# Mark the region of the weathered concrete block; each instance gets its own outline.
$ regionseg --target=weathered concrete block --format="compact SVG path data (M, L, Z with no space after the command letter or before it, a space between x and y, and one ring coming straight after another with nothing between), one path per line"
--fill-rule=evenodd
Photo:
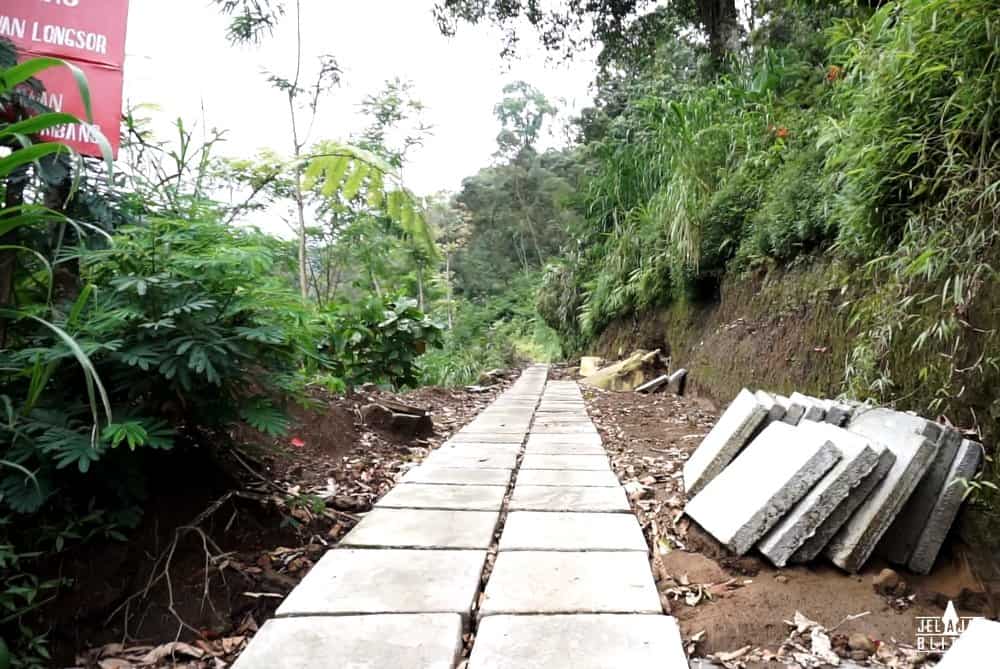
M452 436L445 444L454 444L469 443L482 444L486 443L501 444L521 444L524 440L524 434L505 434L470 433L460 432Z
M850 405L842 404L832 400L825 400L826 408L826 412L825 421L836 426L841 427L846 426L853 415L854 409Z
M458 443L450 442L440 446L437 451L443 454L451 454L462 457L482 457L505 456L516 456L521 452L522 446L518 444L484 443Z
M995 661L1000 653L1000 622L991 621L984 618L976 618L970 622L965 630L944 655L940 663L936 665L936 669L985 669L996 666Z
M522 468L518 474L516 485L601 487L609 487L620 488L620 483L610 468L590 471L580 470L566 470L552 469L526 470Z
M596 427L589 421L583 422L548 424L534 424L531 429L531 434L598 434Z
M689 496L695 496L728 465L746 445L763 422L768 411L749 390L743 389L733 401L685 464L683 470L685 489Z
M854 416L849 426L850 430L884 445L896 455L896 461L884 478L838 532L824 551L833 563L849 572L857 572L869 557L930 466L937 451L937 439L940 435L940 429L924 420L887 409L874 409ZM924 430L924 435L913 431L914 427ZM926 437L929 432L934 438Z
M611 469L607 455L543 455L532 454L524 456L520 470L545 469L576 470L599 471Z
M896 564L907 564L923 530L926 526L954 462L962 441L962 436L956 429L943 429L938 442L938 450L929 468L890 527L883 536L878 548L879 555Z
M278 608L276 615L281 617L393 613L457 613L467 618L477 593L487 551L476 550L432 550L333 549L327 552Z
M342 539L340 545L349 547L471 549L486 549L490 546L499 517L499 512L464 511L378 508L366 515L359 524Z
M425 464L409 470L401 479L401 483L407 484L411 483L434 484L506 486L510 483L512 472L508 469L467 469L435 466Z
M894 453L880 444L870 442L872 447L880 456L874 469L862 480L854 491L844 500L837 507L823 522L812 536L795 552L790 561L794 563L805 563L814 560L825 548L840 529L868 497L877 484L883 480L895 462L896 457Z
M806 421L793 429L815 434L817 439L825 439L834 445L841 454L841 459L761 540L756 547L777 567L784 567L792 556L817 530L826 519L856 488L864 478L871 473L878 463L879 452L870 446L867 439L827 423Z
M327 669L333 667L356 669L453 669L462 649L462 618L456 614L412 614L408 615L385 615L285 618L268 620L233 665L233 669Z
M786 405L778 401L777 397L761 390L757 390L755 393L756 400L768 411L762 424L762 426L776 421L780 421L784 418L786 411Z
M798 392L793 392L789 398L791 405L803 407L804 411L802 416L802 420L809 420L819 422L824 420L826 413L826 408L822 401Z
M705 486L687 505L686 513L717 539L737 554L743 555L788 512L840 459L840 453L827 439L811 431L800 430L784 423L772 423L721 473Z
M602 441L599 434L576 434L572 435L552 434L538 434L532 433L528 438L528 443L535 444L579 444L602 445Z
M604 364L604 358L595 356L584 356L580 358L579 373L581 377L587 377L597 372Z
M505 551L498 555L479 613L480 618L500 614L650 613L659 614L662 610L645 552L635 551L603 552L561 552Z
M942 545L957 515L963 500L965 488L961 481L967 481L975 477L983 456L982 444L969 440L963 440L953 461L944 484L930 510L926 523L915 544L909 563L910 569L917 573L925 574L930 572Z
M416 508L458 510L499 511L506 493L505 486L426 484L409 484L396 486L376 503L376 508Z
M509 506L510 510L573 512L630 513L630 507L624 491L621 487L532 486L519 482L512 495Z
M541 511L513 511L508 515L499 544L500 551L529 550L562 551L639 551L646 553L648 549L638 522L632 514L610 513L576 513ZM597 487L590 490L602 490Z
M585 615L520 616L490 616L481 622L470 659L469 669L608 669L614 667L626 668L689 669L679 629L674 618L661 615Z

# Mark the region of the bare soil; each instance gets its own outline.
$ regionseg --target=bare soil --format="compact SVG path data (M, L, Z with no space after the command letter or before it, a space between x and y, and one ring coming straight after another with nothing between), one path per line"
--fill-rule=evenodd
M589 413L601 432L619 477L625 485L649 542L653 569L665 608L678 619L686 640L704 632L695 654L699 656L736 651L746 646L776 651L789 634L786 622L798 611L829 629L851 616L870 612L837 628L837 634L865 633L878 645L884 641L893 644L915 644L916 616L941 616L948 601L953 600L961 615L987 615L986 599L968 567L964 547L953 542L946 546L933 573L925 577L899 572L908 585L907 597L877 595L871 581L886 565L872 559L861 574L851 576L824 562L778 570L755 554L736 557L683 515L684 497L681 473L684 462L714 423L719 411L706 399L630 393L615 393L585 388Z
M158 473L144 510L143 523L124 542L97 540L62 558L52 569L71 582L47 613L56 665L124 669L134 666L223 667L233 660L285 596L304 576L329 546L336 544L412 464L419 461L482 410L508 384L504 382L476 395L463 389L423 388L400 395L376 391L337 396L316 390L304 405L290 407L291 428L286 436L274 439L244 426L218 438L220 443L168 454L152 465ZM360 408L383 398L430 410L435 429L431 437L414 439L363 425Z

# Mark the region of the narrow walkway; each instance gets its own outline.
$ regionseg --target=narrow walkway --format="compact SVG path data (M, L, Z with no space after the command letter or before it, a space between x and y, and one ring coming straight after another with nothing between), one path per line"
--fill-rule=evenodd
M460 660L464 633L475 635L468 669L491 669L649 667L680 669L688 668L675 620L663 615L648 563L646 544L574 382L546 382L547 367L533 366L506 392L472 422L405 476L337 547L326 554L254 638L233 669L391 668L396 669L453 669ZM495 564L487 570L487 556L496 554Z

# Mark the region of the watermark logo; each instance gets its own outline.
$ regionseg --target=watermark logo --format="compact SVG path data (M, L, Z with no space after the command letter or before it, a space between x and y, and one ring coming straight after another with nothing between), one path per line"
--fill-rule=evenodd
M944 614L940 617L932 617L920 616L916 617L917 630L916 637L916 647L918 651L931 652L942 652L947 651L968 626L975 617L959 617L953 604L950 600Z

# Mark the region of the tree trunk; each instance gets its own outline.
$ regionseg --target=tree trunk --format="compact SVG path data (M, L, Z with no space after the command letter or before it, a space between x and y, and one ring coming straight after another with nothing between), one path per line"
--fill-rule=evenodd
M422 313L425 309L424 282L423 273L423 263L417 265L418 300L418 306Z
M698 8L701 21L708 35L710 52L714 61L719 64L730 54L735 52L739 46L739 27L738 14L735 0L698 0Z
M447 297L448 309L447 313L448 317L448 329L453 330L453 297L454 291L450 267L451 263L451 253L445 255L446 261L445 275L447 288Z

